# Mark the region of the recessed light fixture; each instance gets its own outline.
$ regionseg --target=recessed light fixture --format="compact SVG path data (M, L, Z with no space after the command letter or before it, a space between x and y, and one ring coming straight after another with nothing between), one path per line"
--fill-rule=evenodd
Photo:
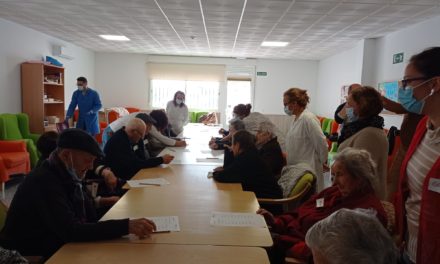
M102 38L106 40L119 41L130 41L130 39L125 36L121 35L98 35Z
M288 45L289 43L290 42L285 42L269 41L266 41L262 42L261 46L270 47L284 47Z

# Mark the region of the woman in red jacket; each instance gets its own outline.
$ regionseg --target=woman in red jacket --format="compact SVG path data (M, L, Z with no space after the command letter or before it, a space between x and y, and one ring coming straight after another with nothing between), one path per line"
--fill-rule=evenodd
M268 250L269 256L272 264L277 263L284 263L285 256L309 260L311 257L311 252L305 244L305 236L308 230L317 222L327 217L336 211L342 208L354 209L356 208L373 209L377 212L377 218L386 226L386 215L380 201L375 194L372 187L377 178L375 175L375 166L368 151L351 148L347 148L337 154L331 171L334 182L333 186L325 189L311 198L292 212L275 217L263 208L256 212L265 217L267 224L272 227L271 231L273 235L274 246Z
M396 200L396 207L397 225L402 245L404 263L440 263L440 211L438 206L440 202L440 81L440 47L433 47L413 56L405 70L405 75L399 90L399 101L406 110L413 113L427 115L419 123L402 165L400 178Z

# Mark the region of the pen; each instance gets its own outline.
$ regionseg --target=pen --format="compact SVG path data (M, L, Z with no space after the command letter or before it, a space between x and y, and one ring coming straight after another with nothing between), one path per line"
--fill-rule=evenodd
M137 184L142 185L148 185L157 186L161 186L161 184L149 183L141 183L143 182Z
M154 231L153 234L162 233L169 233L172 231L167 230L169 231Z

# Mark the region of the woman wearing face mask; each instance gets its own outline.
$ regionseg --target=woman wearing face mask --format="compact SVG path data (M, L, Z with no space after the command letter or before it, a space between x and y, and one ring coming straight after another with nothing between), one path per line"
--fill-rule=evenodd
M433 47L413 56L406 68L404 78L399 89L399 101L407 111L414 113L427 115L419 123L411 143L408 149L401 168L401 174L395 203L396 207L397 225L401 241L404 246L403 259L405 263L440 263L439 243L440 239L440 211L438 207L440 200L440 95L440 47Z
M306 107L309 102L309 97L306 90L304 90L297 88L291 88L285 92L283 98L284 110L286 114L293 117L293 122L286 136L287 165L295 165L299 163L307 163L314 169L314 173L317 178L317 190L318 192L324 189L323 165L327 162L328 147L326 139L321 129L319 121L315 115L306 109Z
M244 122L246 130L250 132L251 134L256 135L259 128L259 125L263 122L271 122L268 117L258 112L252 112L250 111L252 107L251 104L239 104L234 107L233 112L233 117L240 119ZM277 136L277 140L284 151L285 148L285 137L278 128L274 127L274 132Z
M376 174L378 178L378 185L374 187L379 198L383 200L386 200L387 181L386 183L387 173L388 142L385 134L383 130L384 123L384 119L379 115L383 108L383 106L380 94L375 88L363 86L353 90L351 94L347 99L347 113L352 112L356 121L346 124L338 140L339 144L338 152L348 147L367 150L371 155L373 160L376 164Z
M171 129L175 136L183 132L183 128L188 122L188 108L185 102L185 94L181 91L177 91L174 96L173 100L168 102L166 107L166 111Z

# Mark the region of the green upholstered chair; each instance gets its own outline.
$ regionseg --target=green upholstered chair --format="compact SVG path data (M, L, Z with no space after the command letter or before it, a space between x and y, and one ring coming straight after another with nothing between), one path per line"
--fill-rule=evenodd
M305 173L298 181L292 190L287 198L276 199L266 198L258 198L258 201L261 206L264 207L264 204L270 204L272 205L279 204L283 205L284 212L292 211L291 210L298 206L300 202L310 194L315 182L314 175L311 173Z
M196 112L196 123L200 123L199 119L204 115L208 114L208 112Z
M30 133L29 128L29 119L27 114L22 113L16 114L12 114L7 113L3 114L0 114L0 140L24 140L26 143L28 153L29 152L31 163L31 167L34 167L37 163L39 156L36 146L36 143L40 135Z

